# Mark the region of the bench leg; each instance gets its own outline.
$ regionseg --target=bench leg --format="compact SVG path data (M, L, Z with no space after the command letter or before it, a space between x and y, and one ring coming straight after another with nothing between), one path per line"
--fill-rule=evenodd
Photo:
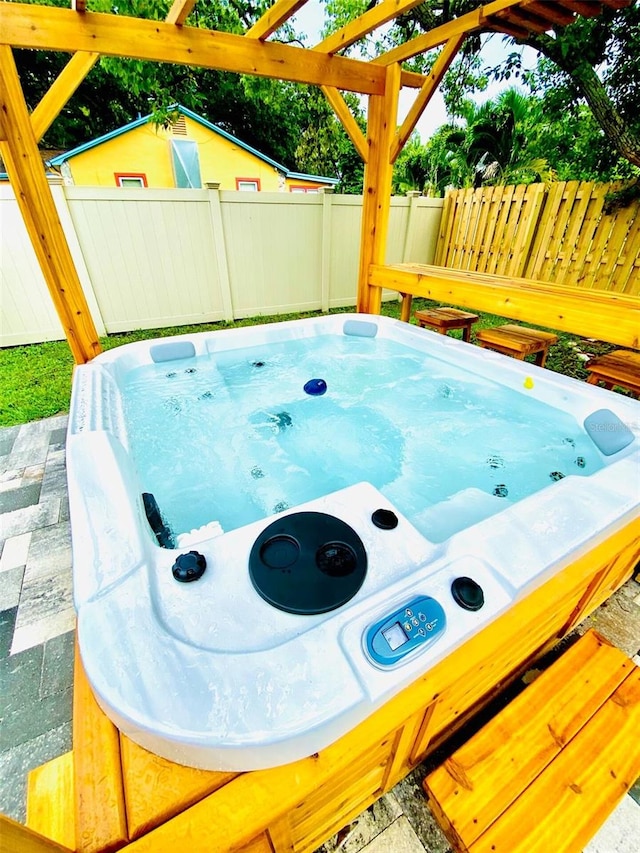
M401 307L401 312L400 319L405 322L409 322L411 314L412 302L412 294L401 293L402 300Z
M535 358L535 364L543 368L545 365L548 353L548 349L546 348L536 353Z
M597 385L601 382L606 390L613 390L615 384L613 381L609 381L602 377L591 372L587 380L587 384Z
M462 332L462 339L463 341L469 343L470 341L471 331L471 327L472 326L468 325L463 327Z

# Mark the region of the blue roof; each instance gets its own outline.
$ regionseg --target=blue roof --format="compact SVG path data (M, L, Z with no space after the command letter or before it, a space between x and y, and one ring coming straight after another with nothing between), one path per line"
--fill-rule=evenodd
M331 185L335 185L339 183L339 178L334 178L324 177L308 174L288 171L286 174L287 178L302 180L307 180L325 183Z
M214 124L185 107L177 104L172 108L181 114L193 120L272 166L289 178L310 180L331 185L337 184L339 179L291 172L286 167ZM139 118L115 130L96 138L54 157L47 161L48 165L57 166L82 153L145 124L150 120L152 114Z

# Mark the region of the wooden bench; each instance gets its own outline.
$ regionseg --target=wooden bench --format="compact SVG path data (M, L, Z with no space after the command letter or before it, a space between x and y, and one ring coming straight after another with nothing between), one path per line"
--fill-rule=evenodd
M585 366L590 375L587 380L588 383L593 384L603 383L605 388L610 390L615 386L622 387L640 396L640 353L624 350L617 350L608 354L594 358L587 362Z
M401 319L410 320L412 297L419 297L476 311L487 312L519 322L525 322L634 349L640 349L640 297L627 294L560 285L529 279L421 264L373 265L369 267L368 285L382 289L393 289L403 296Z
M548 355L549 347L558 342L558 336L552 333L528 328L513 324L505 324L497 327L483 329L476 333L476 340L479 346L522 360L528 355L535 355L535 364L544 367Z
M625 655L593 631L588 631L514 700L423 781L431 808L457 853L579 853L640 775L640 669Z
M451 307L441 307L427 310L417 310L415 313L417 324L422 328L428 327L441 334L445 334L452 329L462 329L462 339L466 342L470 341L471 326L480 319L478 315Z

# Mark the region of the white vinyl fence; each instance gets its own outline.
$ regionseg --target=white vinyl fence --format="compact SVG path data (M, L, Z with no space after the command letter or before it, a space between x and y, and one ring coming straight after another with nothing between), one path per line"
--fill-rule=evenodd
M243 193L213 189L202 190L95 188L52 186L56 205L99 334L143 328L154 328L354 305L356 301L362 197L327 194ZM0 187L0 347L64 338L10 186ZM392 198L387 262L433 262L443 204L443 200L417 196Z

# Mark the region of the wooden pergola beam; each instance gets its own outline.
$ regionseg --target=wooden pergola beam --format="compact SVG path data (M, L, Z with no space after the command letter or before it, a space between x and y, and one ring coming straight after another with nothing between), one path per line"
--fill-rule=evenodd
M601 14L602 10L601 4L592 0L568 0L553 0L559 5L573 12L575 15L579 14L584 17L596 17ZM610 5L604 1L606 5Z
M396 133L392 147L390 158L393 164L401 152L420 118L426 106L429 102L461 47L465 38L463 34L450 39L440 54L407 115L403 124Z
M413 39L383 54L372 61L372 63L386 65L396 62L401 62L446 43L450 39L459 35L466 35L480 31L486 28L488 18L506 9L519 5L524 7L534 0L495 0L476 9Z
M364 178L363 205L361 224L361 241L358 284L357 307L358 312L380 314L381 290L369 285L369 269L372 264L384 264L385 257L390 208L393 167L389 155L396 128L401 76L399 63L387 67L385 93L381 96L370 96L369 101L367 136L368 157L366 162Z
M277 0L246 33L246 37L265 40L302 7L306 4L307 0Z
M494 20L497 19L504 20L511 24L525 28L528 31L539 33L546 32L552 28L552 24L547 19L539 17L528 10L524 10L517 8L504 10L498 13L494 16Z
M45 174L27 107L24 98L11 48L0 44L0 139L0 149L15 196L55 307L70 345L76 363L83 363L90 360L101 351L99 340L66 239Z
M453 38L481 30L485 22L485 18L481 15L481 7L444 25L421 35L387 52L372 60L372 64L381 65L388 65L397 62L402 62L415 56L441 46Z
M557 4L558 3L543 2L543 0L535 0L530 5L531 12L540 16L544 16L550 22L559 26L565 26L573 22L575 18L573 14Z
M98 60L99 54L95 52L77 52L66 65L31 114L31 123L36 141L40 141L55 119Z
M175 25L182 26L196 4L197 0L174 0L174 1L165 19L166 23Z
M380 26L421 4L424 0L385 0L338 30L316 45L313 50L333 54L350 46Z
M321 86L321 89L352 142L362 160L366 163L368 158L368 148L366 139L344 99L339 91L333 87Z
M0 3L0 42L17 47L68 52L85 51L114 56L202 67L317 85L327 85L364 94L381 94L384 90L384 70L367 62L322 54L306 49L193 27L181 27L161 22L117 15L86 12L81 16L62 8L14 3Z

